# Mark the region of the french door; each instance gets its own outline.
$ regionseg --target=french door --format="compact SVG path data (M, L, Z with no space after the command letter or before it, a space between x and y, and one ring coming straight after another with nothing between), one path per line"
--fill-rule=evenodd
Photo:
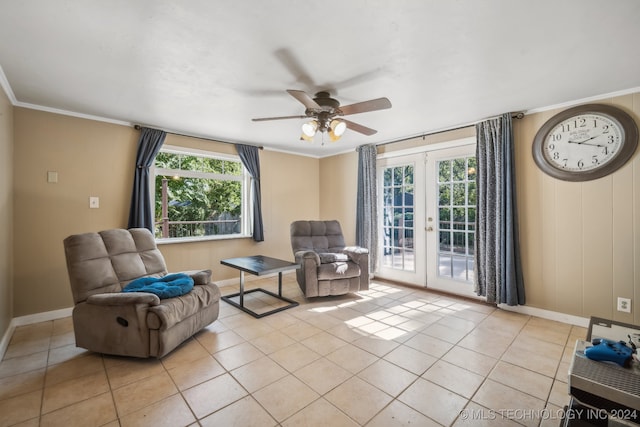
M463 140L427 151L400 156L380 159L378 165L380 235L378 276L467 296L473 296L475 219L476 214L475 151L475 140Z
M417 285L424 285L426 272L424 260L425 251L424 214L425 210L424 201L424 170L423 155L412 155L385 159L378 164L379 212L379 264L378 271L379 275L390 279Z
M428 153L426 165L427 171L426 197L428 201L426 210L427 220L426 234L427 254L427 287L472 297L476 296L473 291L475 275L474 261L475 243L476 199L476 170L475 145L468 145L445 150L439 150Z

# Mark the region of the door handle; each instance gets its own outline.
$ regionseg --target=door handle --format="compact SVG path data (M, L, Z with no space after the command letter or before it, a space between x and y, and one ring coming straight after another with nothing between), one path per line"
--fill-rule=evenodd
M431 226L427 227L426 226L426 231L429 232L433 231L435 229Z

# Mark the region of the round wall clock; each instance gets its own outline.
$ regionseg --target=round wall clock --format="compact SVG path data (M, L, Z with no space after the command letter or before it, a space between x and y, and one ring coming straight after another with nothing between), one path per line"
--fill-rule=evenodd
M635 152L638 142L638 128L633 118L618 107L602 104L589 104L570 108L554 116L543 125L535 136L532 149L534 159L539 168L550 176L567 181L585 181L600 178L613 172L625 164Z

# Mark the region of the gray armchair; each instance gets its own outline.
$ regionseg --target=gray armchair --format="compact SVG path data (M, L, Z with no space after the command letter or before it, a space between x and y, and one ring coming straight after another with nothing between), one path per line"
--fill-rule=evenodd
M140 357L162 357L200 330L218 318L220 293L217 286L210 281L212 271L206 270L184 272L194 279L193 289L187 293L173 298L161 299L153 293L137 292L121 293L122 289L130 282L141 277L164 277L167 273L164 258L156 246L154 238L149 230L141 228L129 230L118 229L69 236L64 241L67 266L75 306L72 313L76 345L95 352L116 355Z
M290 229L291 243L296 262L301 266L296 272L298 284L306 297L338 295L369 289L369 254L367 249L354 246L346 247L339 221L330 221L296 221L291 224Z

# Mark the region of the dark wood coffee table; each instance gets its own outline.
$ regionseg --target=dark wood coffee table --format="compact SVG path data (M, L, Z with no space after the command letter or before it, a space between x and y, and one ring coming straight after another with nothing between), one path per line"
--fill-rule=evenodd
M278 259L260 255L225 259L220 261L221 264L227 266L240 270L240 292L229 295L222 296L221 299L239 309L251 315L256 318L259 318L282 311L300 305L297 301L286 298L282 296L282 273L285 271L294 270L300 267L298 264ZM244 295L252 292L260 292L264 293L289 304L269 311L258 313L244 306ZM278 272L278 295L262 288L252 289L245 292L244 287L244 273L246 272L257 276L261 276ZM239 296L239 303L232 300L232 298Z

